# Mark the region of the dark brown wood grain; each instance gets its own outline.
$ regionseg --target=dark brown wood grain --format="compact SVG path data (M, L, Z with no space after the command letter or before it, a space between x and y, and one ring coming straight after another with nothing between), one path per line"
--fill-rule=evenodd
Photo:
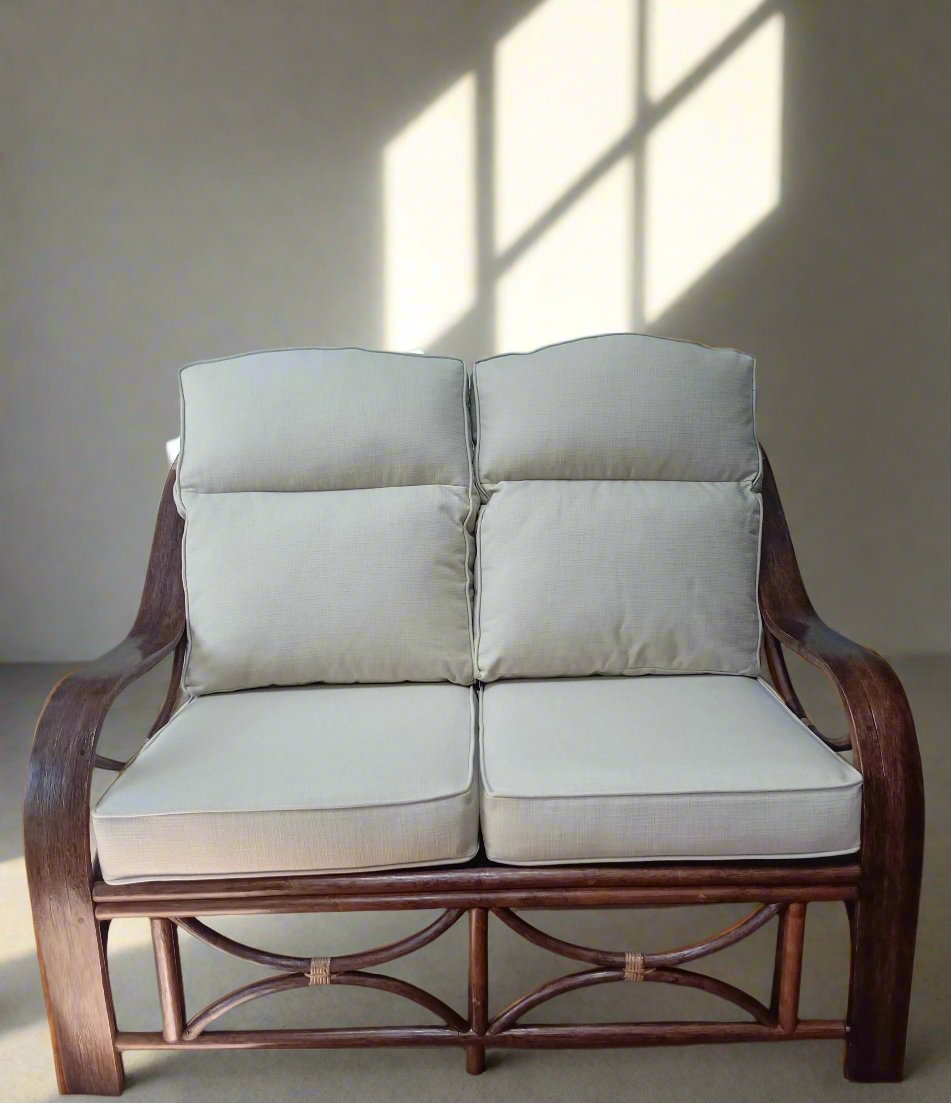
M477 1037L485 1037L488 1025L488 914L485 908L474 908L469 911L469 963L468 996L469 1030ZM470 1044L466 1051L466 1069L469 1074L480 1075L485 1069L485 1044Z
M573 991L608 983L625 983L623 970L615 968L586 970L554 979L539 986L512 1002L493 1019L488 1028L489 1036L494 1040L511 1032L527 1012L550 1000ZM767 1029L774 1025L769 1009L752 996L738 988L714 977L678 968L657 968L644 975L644 982L672 984L704 991L737 1006L751 1015L755 1022Z
M163 494L140 606L129 636L109 653L66 676L52 689L38 721L30 760L24 808L25 855L41 973L53 1045L57 1079L61 1091L118 1095L123 1089L122 1061L114 1046L115 1020L100 927L94 916L91 893L92 869L88 820L91 777L98 738L107 710L123 689L174 649L184 632L184 607L180 564L182 525L172 497L173 473L169 474Z
M800 1040L841 1039L846 1033L845 1025L839 1020L803 1020L794 1032L786 1034L774 1027L755 1022L722 1023L716 1022L662 1022L566 1025L556 1024L517 1026L491 1036L491 1045L509 1048L602 1048Z
M168 1042L182 1039L185 1019L185 1006L183 984L177 932L175 925L168 919L151 919L151 927L159 997L163 1026L163 1036Z
M253 982L242 986L218 998L194 1015L185 1026L182 1037L186 1041L193 1041L200 1036L208 1025L235 1008L251 1001L281 992L311 986L308 977L301 973L292 973ZM346 986L367 988L394 994L420 1006L436 1015L449 1028L458 1033L464 1033L469 1029L466 1020L439 998L415 985L394 977L367 972L356 971L333 974L329 983L335 986Z
M913 718L899 679L883 657L850 641L827 626L819 617L806 593L771 467L766 459L763 484L764 517L759 594L764 624L777 640L825 673L839 694L847 718L855 762L863 777L860 893L855 906L845 1071L848 1078L860 1081L894 1081L902 1078L915 946L923 853L924 803L922 771Z
M783 905L772 904L762 906L749 915L707 938L673 950L658 953L642 952L644 967L653 968L685 964L720 951L742 940L765 924L783 909ZM623 969L625 962L625 952L594 949L565 941L540 930L509 909L500 907L493 914L528 941L558 955L591 964Z
M120 1053L132 1050L157 1050L174 1049L194 1051L224 1049L294 1049L457 1046L471 1044L472 1036L444 1027L403 1026L396 1027L289 1029L218 1031L204 1031L194 1039L173 1043L166 1042L160 1032L120 1032L116 1037L116 1048Z
M854 899L859 892L856 885L834 885L761 887L752 875L747 885L698 887L646 888L486 890L482 892L404 892L397 894L299 896L291 894L235 899L205 897L189 902L189 910L205 916L230 915L443 909L498 908L528 909L644 908L680 905L737 903L783 903L806 898L813 901L836 901ZM182 902L177 900L118 902L110 901L95 904L95 916L100 919L143 917L176 917L182 913Z
M180 912L197 913L192 901L207 899L250 901L284 895L308 897L331 896L360 896L426 893L475 892L503 890L648 889L724 888L754 884L764 888L806 886L851 886L858 883L861 871L854 855L828 860L742 862L656 863L551 867L520 867L497 865L482 857L465 865L372 873L246 877L185 880L111 885L100 881L93 887L96 903L140 903L145 907L165 901L181 901Z
M432 942L456 923L464 913L463 908L445 911L422 930L383 946L358 953L330 956L330 972L334 973L371 968L410 954ZM179 927L205 943L234 956L272 969L307 972L311 959L263 951L239 942L214 930L195 918L178 917L174 921Z
M783 908L780 918L770 1010L773 1018L782 1030L789 1032L795 1029L798 1021L798 1015L806 908L806 903L792 903Z
M175 649L166 695L160 710L148 734L152 736L168 722L175 708L181 693L181 683L187 647L187 636L183 630Z
M300 1049L441 1046L470 1046L476 1041L489 1047L517 1049L610 1048L652 1046L843 1039L847 1030L841 1020L802 1020L791 1035L755 1022L667 1022L520 1026L478 1039L471 1034L438 1027L397 1027L207 1031L192 1042L167 1043L159 1032L120 1032L115 1041L119 1052L135 1050Z
M836 738L827 735L817 728L808 716L793 685L781 645L777 638L768 629L763 632L764 650L771 679L787 707L815 734L834 750L841 752L851 750L851 740L849 736Z

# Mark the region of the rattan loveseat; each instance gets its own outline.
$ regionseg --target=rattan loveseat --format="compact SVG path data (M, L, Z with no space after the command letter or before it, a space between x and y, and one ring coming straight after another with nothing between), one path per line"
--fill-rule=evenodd
M591 1047L810 1039L844 1039L846 1076L859 1081L902 1077L922 857L923 791L915 731L903 689L885 660L833 632L816 616L804 589L771 471L755 437L753 359L737 351L617 333L464 365L452 359L349 349L293 349L198 363L181 371L182 450L164 490L140 609L127 640L56 685L38 721L25 804L26 862L60 1091L119 1094L125 1050L293 1047L443 1046L465 1049L468 1072L482 1072L487 1047ZM438 918L401 941L351 955L301 957L240 944L214 928L217 915L434 908ZM697 905L749 901L748 918L691 946L596 949L558 939L523 917L527 909ZM421 1025L280 1030L231 1029L219 1021L236 1005L292 988L332 984L377 988L421 1005ZM551 997L607 982L655 982L699 988L737 1006L735 1021L534 1024L523 1018ZM806 904L829 900L845 903L852 933L847 1019L800 1019L798 1005ZM132 1032L116 1026L106 941L111 920L132 915L151 919L162 1031ZM490 1000L489 919L584 967L497 1009ZM142 750L125 764L96 754L106 710L131 681L174 653L168 696ZM469 927L468 1006L463 1010L374 967L420 949L464 917ZM269 971L200 1010L185 1007L178 939L181 931ZM777 920L774 987L769 1004L688 965ZM788 675L784 647L821 668L837 688L849 724L853 764L809 722ZM93 811L96 851L90 845L90 779L96 767L119 773ZM774 687L759 676L763 651Z

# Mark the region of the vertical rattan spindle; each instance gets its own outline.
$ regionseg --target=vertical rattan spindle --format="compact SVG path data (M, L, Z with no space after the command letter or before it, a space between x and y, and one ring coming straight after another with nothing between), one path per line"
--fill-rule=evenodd
M791 1033L797 1027L802 966L804 930L806 910L806 902L795 902L787 905L780 914L771 1009L777 1020L777 1024L783 1033Z
M165 1042L181 1041L185 1017L185 1006L177 927L171 919L153 917L150 921L162 1018L162 1032Z
M469 925L469 973L468 1006L470 1029L475 1035L484 1036L487 1028L487 971L488 967L487 910L483 908L471 908L468 913ZM471 1044L466 1047L466 1069L469 1074L477 1075L485 1070L485 1045Z

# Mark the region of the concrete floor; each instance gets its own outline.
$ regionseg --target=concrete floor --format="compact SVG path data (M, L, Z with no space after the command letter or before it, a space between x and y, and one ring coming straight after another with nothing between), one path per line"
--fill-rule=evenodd
M158 1101L337 1099L341 1100L608 1100L635 1098L647 1101L877 1100L947 1101L951 1096L951 974L949 881L951 756L947 718L951 712L951 658L918 658L897 662L918 722L928 793L928 845L906 1081L902 1085L854 1086L841 1079L838 1042L602 1051L504 1052L491 1056L485 1076L466 1077L462 1052L443 1050L316 1051L127 1055L128 1099ZM32 1103L57 1097L35 960L22 859L20 805L32 728L47 691L66 666L0 666L0 1103ZM429 921L425 914L250 918L215 920L222 930L257 945L300 955L344 953L389 941ZM744 911L725 906L711 909L673 909L649 913L538 913L539 925L573 941L608 947L666 948L713 931ZM428 1015L384 994L354 989L300 990L242 1007L228 1017L233 1027L426 1022ZM535 1012L535 1021L731 1017L731 1010L701 993L655 985L611 985L569 995ZM811 905L808 915L803 991L804 1016L841 1016L845 1005L846 927L842 905ZM152 1030L160 1028L147 921L115 922L109 941L118 1019L123 1029ZM490 928L490 955L494 966L490 1008L498 1009L526 988L571 969L573 965L531 946L497 923ZM417 955L381 968L428 987L460 1009L465 1003L465 931L461 923ZM103 753L124 758L140 744L164 691L165 664L119 699L99 747ZM188 1004L195 1009L230 988L264 973L185 938L183 956ZM767 998L771 973L773 924L705 963L708 971ZM805 674L800 679L811 714L832 733L844 730L832 695L817 679Z

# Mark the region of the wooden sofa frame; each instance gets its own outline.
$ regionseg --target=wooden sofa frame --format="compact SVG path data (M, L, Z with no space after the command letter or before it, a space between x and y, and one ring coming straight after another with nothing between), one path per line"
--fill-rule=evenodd
M152 733L166 723L175 705L184 657L185 616L181 572L182 523L173 502L174 469L165 485L139 611L129 636L112 651L66 676L51 690L36 728L25 802L25 851L40 966L60 1092L114 1095L123 1092L123 1052L136 1049L302 1048L430 1045L462 1047L470 1074L484 1071L486 1048L604 1047L835 1038L845 1040L844 1075L855 1081L893 1081L902 1078L921 875L924 814L922 776L914 725L902 684L882 657L836 634L818 617L805 590L768 460L763 481L764 520L759 588L767 662L774 682L790 709L808 722L787 671L784 646L824 671L837 690L848 719L850 742L825 740L839 750L851 747L864 780L861 851L842 859L815 861L656 863L522 868L495 865L481 856L465 865L378 873L168 881L114 886L102 882L90 848L89 809L92 771L123 766L95 753L106 712L124 687L174 652L169 689ZM412 936L364 953L308 959L267 952L234 942L194 917L219 915L440 908L439 918ZM748 901L756 908L746 919L702 942L666 952L606 951L575 945L546 934L518 914L526 909L637 908ZM283 989L328 983L376 988L407 998L436 1015L437 1026L277 1030L213 1030L209 1024L234 1006ZM625 981L661 982L700 988L739 1007L740 1021L641 1022L525 1026L522 1015L553 996L592 985ZM848 911L852 952L846 1020L799 1019L798 1004L806 906L810 901L841 901ZM112 918L148 917L151 921L162 1022L161 1032L130 1032L117 1029L110 987L106 942ZM588 967L543 985L494 1014L489 1008L487 930L490 915L539 946ZM370 970L428 944L465 915L469 930L468 1006L464 1015L415 985ZM277 973L228 994L188 1019L185 1011L178 939L180 931ZM778 919L774 979L770 1006L722 981L683 967L736 942L774 918Z

